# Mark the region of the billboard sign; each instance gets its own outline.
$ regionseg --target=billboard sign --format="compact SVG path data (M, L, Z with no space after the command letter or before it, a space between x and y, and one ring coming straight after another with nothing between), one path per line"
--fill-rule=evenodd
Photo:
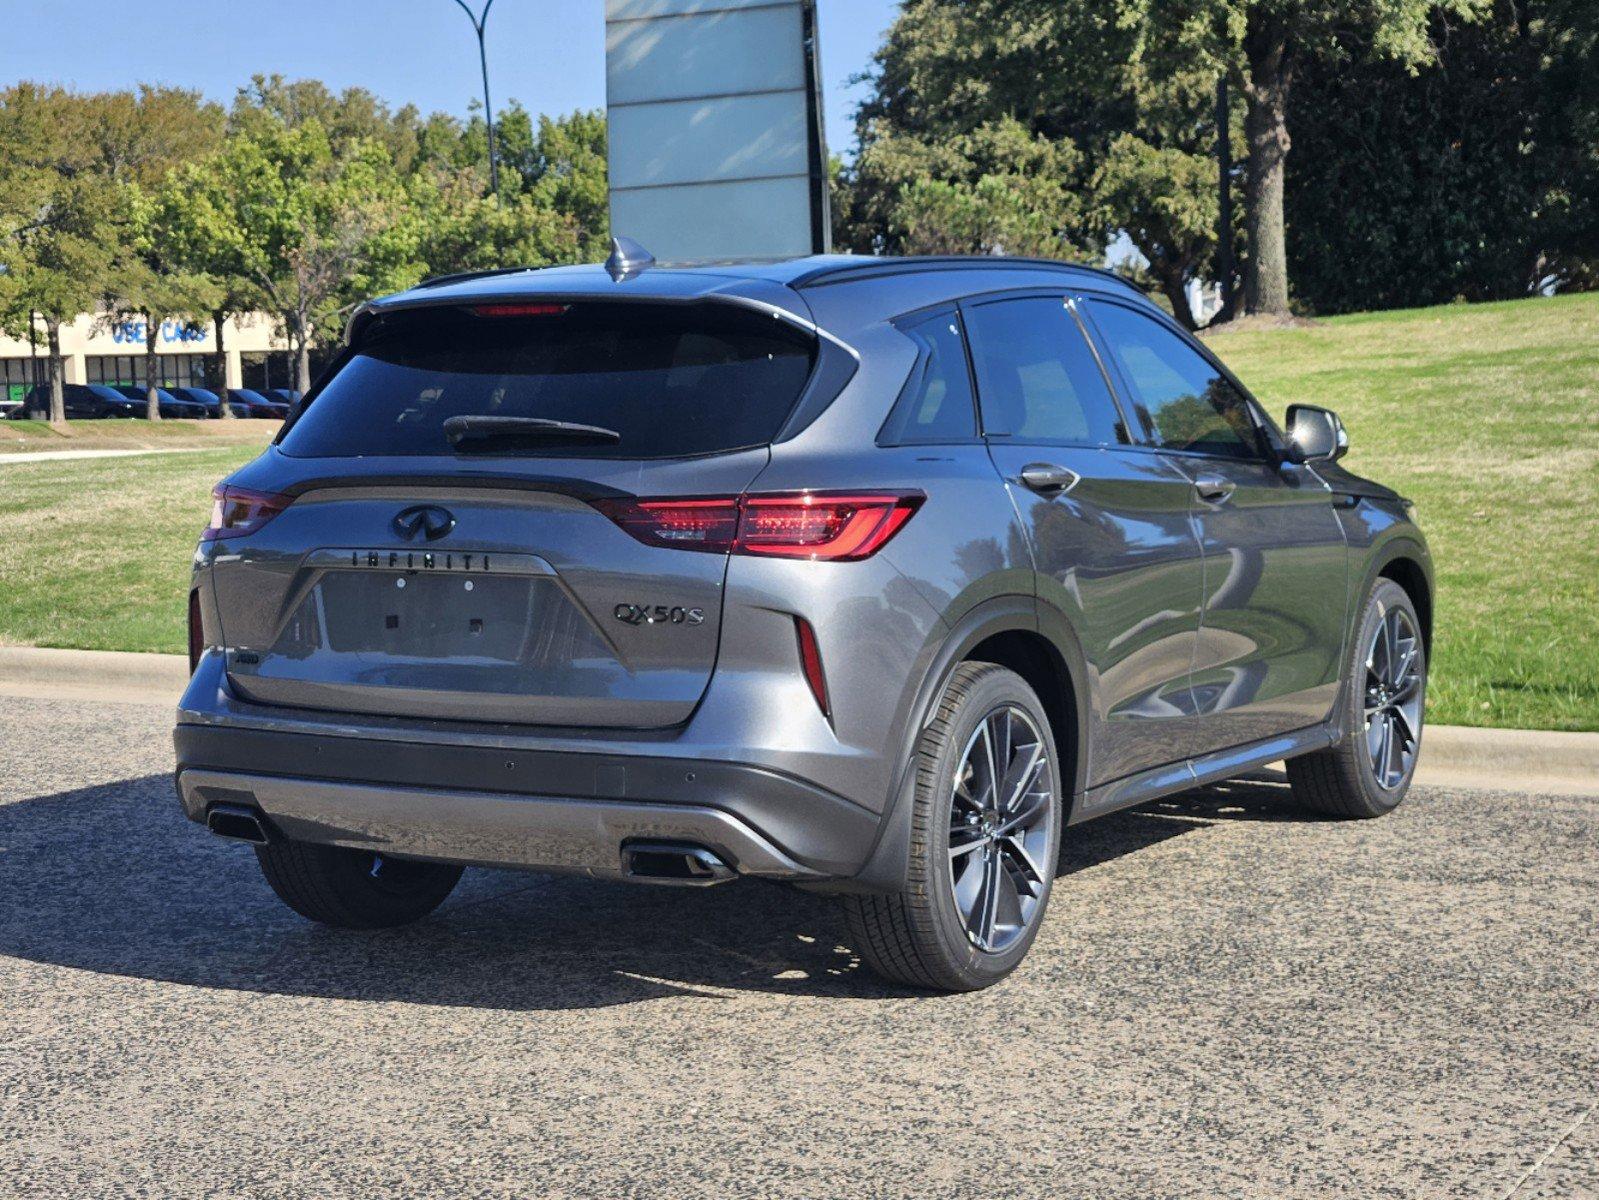
M639 242L663 263L786 258L827 251L830 244L825 141L821 111L814 0L607 0L606 30L612 232Z

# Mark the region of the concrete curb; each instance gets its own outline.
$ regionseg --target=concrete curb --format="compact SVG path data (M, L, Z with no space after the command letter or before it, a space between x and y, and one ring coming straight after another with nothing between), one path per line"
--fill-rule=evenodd
M1431 725L1426 730L1417 784L1599 796L1599 734L1493 729ZM0 647L0 695L160 704L175 704L189 679L187 660L179 655Z

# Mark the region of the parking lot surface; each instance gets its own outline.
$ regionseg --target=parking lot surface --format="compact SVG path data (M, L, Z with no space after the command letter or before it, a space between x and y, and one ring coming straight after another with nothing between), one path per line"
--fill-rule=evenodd
M881 986L859 967L828 901L750 881L700 893L473 871L443 910L417 927L371 935L326 931L297 919L267 892L248 849L218 842L181 818L171 787L170 712L157 706L10 700L0 736L0 1195L528 1196L1599 1197L1599 800L1420 789L1393 818L1349 825L1308 817L1269 781L1216 787L1069 830L1050 918L1029 960L1010 982L977 996L927 996Z

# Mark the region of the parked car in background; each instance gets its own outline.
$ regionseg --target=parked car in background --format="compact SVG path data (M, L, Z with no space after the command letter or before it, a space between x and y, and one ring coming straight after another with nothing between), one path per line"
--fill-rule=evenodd
M259 419L287 419L291 405L273 397L269 397L256 390L243 388L234 388L229 391L230 400L235 415Z
M302 395L300 391L287 388L275 388L266 390L268 395L282 402L291 406L299 401Z
M69 420L102 419L124 419L144 416L143 404L136 405L114 388L104 385L65 384L63 388L65 415ZM17 407L5 414L8 419L47 419L50 411L50 388L46 385L37 385L31 389Z
M922 987L967 991L996 982L1021 963L1045 918L1066 826L1285 760L1294 800L1331 817L1378 818L1403 802L1419 756L1433 610L1431 557L1407 500L1339 465L1349 440L1332 411L1295 404L1281 427L1214 354L1127 282L1104 270L1004 258L846 258L630 272L622 256L608 266L443 279L359 308L342 358L266 452L220 484L194 561L188 611L194 671L176 725L177 789L190 819L253 844L268 883L292 909L334 927L371 928L415 921L445 900L467 864L549 870L678 886L707 886L750 874L842 896L855 951L885 977Z
M157 388L159 415L164 419L204 419L212 415L203 403L180 399L166 388ZM136 416L143 417L147 414L146 388L142 385L123 385L114 389L124 396L137 402L139 406Z

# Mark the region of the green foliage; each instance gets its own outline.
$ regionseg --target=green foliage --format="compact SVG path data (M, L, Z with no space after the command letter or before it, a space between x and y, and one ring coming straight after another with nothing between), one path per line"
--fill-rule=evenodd
M1470 25L1434 22L1437 60L1416 70L1375 60L1358 44L1345 51L1346 63L1308 64L1296 86L1292 114L1296 135L1294 163L1288 178L1290 260L1299 297L1316 311L1337 312L1525 295L1543 286L1591 289L1599 279L1599 56L1595 56L1599 10L1547 0L1499 1L1489 19Z
M1117 232L1125 229L1151 265L1151 280L1186 319L1186 286L1209 262L1215 243L1214 129L1210 102L1216 71L1205 66L1148 68L1147 25L1138 5L1030 0L910 0L877 55L872 94L858 114L859 155L835 186L836 240L858 251L909 252L931 247L978 253L1003 251L1094 258Z

